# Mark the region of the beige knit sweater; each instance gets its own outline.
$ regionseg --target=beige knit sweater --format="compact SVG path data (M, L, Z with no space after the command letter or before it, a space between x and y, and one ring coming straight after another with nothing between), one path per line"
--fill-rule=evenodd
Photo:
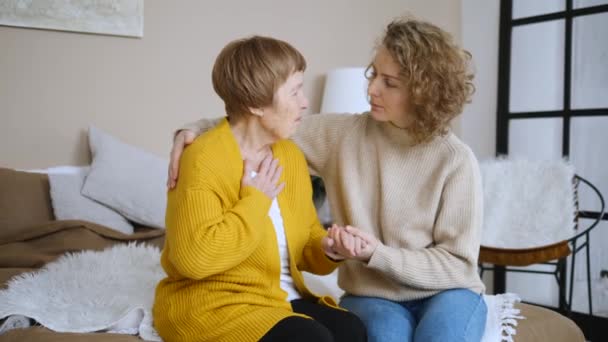
M306 117L293 139L304 153L312 173L318 175L324 180L334 222L343 225L349 224L374 234L382 243L376 250L367 264L359 261L346 261L339 269L339 286L349 294L379 297L400 301L424 298L443 290L454 288L467 288L480 294L485 290L477 272L477 261L480 243L483 212L481 178L477 161L471 150L452 133L421 144L414 144L412 138L405 131L390 124L376 121L367 113L362 115L319 114ZM204 119L184 127L200 133L212 127L218 121Z

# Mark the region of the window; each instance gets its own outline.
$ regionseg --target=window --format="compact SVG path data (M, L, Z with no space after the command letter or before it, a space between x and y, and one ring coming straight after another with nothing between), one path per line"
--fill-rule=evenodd
M497 154L536 159L568 158L574 165L578 174L589 180L597 186L604 196L608 197L608 85L608 0L501 0L496 150ZM591 263L593 280L598 282L601 269L608 269L608 251L604 246L608 240L608 214L603 214L604 222L592 232ZM591 202L589 194L581 193L580 209L585 211L585 217L596 218L601 214L595 204ZM598 291L594 296L594 311L607 316L608 299ZM585 260L577 260L577 279L584 279ZM574 310L579 305L585 308L586 297L573 299Z

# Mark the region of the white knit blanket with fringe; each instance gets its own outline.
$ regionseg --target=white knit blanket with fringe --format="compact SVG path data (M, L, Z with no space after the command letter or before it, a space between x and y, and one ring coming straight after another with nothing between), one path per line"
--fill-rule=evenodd
M162 341L153 327L151 313L156 285L165 275L160 263L160 250L156 247L140 244L117 245L102 251L88 251L66 254L37 271L16 276L9 281L7 290L0 290L0 319L5 319L0 325L0 334L11 329L29 327L33 321L56 332L106 332L135 335L150 341ZM483 342L512 341L520 311L512 306L520 299L514 294L495 295L484 295L488 309L488 314ZM337 298L342 291L336 286L335 273L329 276L319 277L305 273L306 284L316 293L332 295Z
M574 169L572 165L562 160L533 161L521 159L498 159L485 161L480 164L483 184L484 200L484 219L481 245L489 247L520 249L544 246L567 240L575 235L574 220L575 210L573 181Z

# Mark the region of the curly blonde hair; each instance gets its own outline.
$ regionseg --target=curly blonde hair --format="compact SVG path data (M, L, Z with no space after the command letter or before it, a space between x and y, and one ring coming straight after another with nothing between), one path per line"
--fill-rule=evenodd
M471 54L455 44L450 34L430 23L407 18L399 18L389 24L380 43L391 55L401 68L401 75L405 80L413 110L414 119L412 126L407 129L421 142L446 133L451 120L462 112L465 103L470 102L471 97L475 90L473 83L473 74L469 69Z

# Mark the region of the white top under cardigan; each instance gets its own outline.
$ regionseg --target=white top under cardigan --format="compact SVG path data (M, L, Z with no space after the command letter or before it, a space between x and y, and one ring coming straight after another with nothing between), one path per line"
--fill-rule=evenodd
M301 298L300 294L295 287L293 279L291 276L289 266L289 257L287 243L284 228L283 221L277 199L274 197L269 211L269 215L275 229L281 265L280 284L281 289L287 292L287 301L290 301ZM258 174L254 171L252 171L251 176L253 179Z

